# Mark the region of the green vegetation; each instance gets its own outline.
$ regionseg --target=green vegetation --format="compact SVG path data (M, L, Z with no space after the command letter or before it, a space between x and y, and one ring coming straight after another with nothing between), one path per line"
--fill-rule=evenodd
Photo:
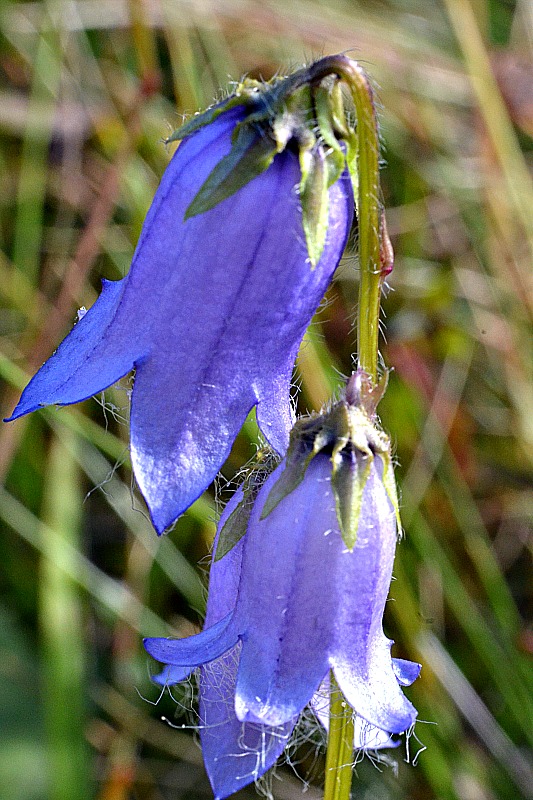
M328 53L346 51L369 71L382 106L383 192L396 261L384 302L383 363L394 368L379 414L394 443L405 535L399 547L386 622L386 633L397 642L393 654L422 662L422 677L406 692L420 713L414 736L377 768L365 757L357 767L352 796L364 800L512 800L532 797L533 706L531 553L533 504L532 273L533 230L531 12L522 0L338 0L159 0L44 0L40 2L3 2L0 7L0 362L2 417L10 413L25 382L70 329L79 307L94 303L102 277L118 279L127 271L145 214L171 152L161 141L189 115L207 106L246 74L259 80ZM192 632L201 618L205 595L205 570L217 513L237 470L256 452L257 436L251 419L237 440L218 487L199 500L168 536L157 540L131 482L127 430L128 379L97 402L36 413L0 429L0 792L11 800L109 800L212 797L192 733L161 723L162 715L180 727L191 718L176 717L176 704L191 705L187 687L159 700L140 637ZM353 367L358 270L352 245L302 348L294 381L301 385L300 412L320 408ZM308 735L291 752L296 772L311 783L307 797L320 798L325 754ZM291 769L282 768L271 787L275 798L299 798L302 786Z

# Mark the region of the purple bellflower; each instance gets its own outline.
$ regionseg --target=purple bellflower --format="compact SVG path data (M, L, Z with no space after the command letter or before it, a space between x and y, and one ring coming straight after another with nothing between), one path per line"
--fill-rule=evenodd
M44 405L76 403L104 390L134 368L135 373L130 422L131 453L134 473L157 531L161 533L202 493L216 475L248 413L256 405L258 424L270 445L281 455L286 451L292 420L288 388L299 344L341 258L353 217L353 190L347 165L351 134L332 121L339 116L326 106L333 84L304 70L268 85L246 80L229 99L194 119L170 139L184 139L167 168L144 224L129 274L119 282L104 281L102 294L27 386L9 422ZM315 117L316 93L320 93L320 121Z
M235 648L198 669L199 699L199 715L198 724L204 763L216 798L225 798L261 776L274 764L287 745L296 721L292 720L282 725L270 726L253 722L242 722L236 717L234 705L236 677L241 647L238 643ZM239 587L245 538L241 538L234 547L221 558L212 561L209 579L209 590L205 623L205 629L220 621L234 608ZM192 667L166 666L162 673L152 679L161 686L170 686L186 679L192 671ZM228 503L220 519L213 551L215 555L221 531L231 514L235 512L243 501L243 492L240 488Z
M320 720L327 725L324 695L331 669L340 688L356 715L354 748L376 748L395 745L389 736L407 731L415 721L416 712L399 687L410 685L419 673L419 665L390 656L391 643L383 633L382 618L391 579L397 535L396 499L387 437L375 428L362 406L342 400L326 414L296 423L287 457L265 481L252 501L243 494L232 500L221 519L212 568L206 624L202 633L184 640L147 639L144 646L153 657L168 666L156 680L162 685L178 682L195 666L200 666L200 724L205 763L217 798L223 798L265 772L283 749L300 713L309 702ZM238 538L234 533L243 523L247 534Z

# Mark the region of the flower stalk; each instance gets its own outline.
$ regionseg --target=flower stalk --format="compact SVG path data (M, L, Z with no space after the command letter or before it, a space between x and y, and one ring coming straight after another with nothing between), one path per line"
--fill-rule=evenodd
M383 278L392 270L392 252L379 197L379 135L372 87L367 76L358 63L340 54L321 59L309 69L311 78L317 80L322 74L335 73L347 84L355 107L357 122L356 152L348 155L348 164L351 173L356 203L359 229L358 242L360 278L357 331L358 353L358 367L369 375L374 385L378 383L378 347L380 296Z
M380 219L378 157L378 132L372 91L369 81L359 66L355 73L357 80L353 85L353 92L358 118L358 170L359 174L357 203L359 226L359 254L360 276L357 330L358 354L358 366L371 377L373 384L378 382L378 345L380 300L382 277L380 263Z
M330 719L325 774L324 800L347 800L350 796L353 762L352 758L354 737L353 710L346 701L331 670L330 677Z
M340 54L318 62L319 66L333 68L349 87L357 115L357 134L356 153L348 160L352 177L359 229L358 247L360 274L357 327L358 368L369 377L370 391L378 385L378 342L381 287L384 276L392 269L392 252L379 200L379 136L372 88L367 76L358 64ZM324 800L350 800L354 732L353 711L343 696L331 671L330 682L330 718L326 762Z

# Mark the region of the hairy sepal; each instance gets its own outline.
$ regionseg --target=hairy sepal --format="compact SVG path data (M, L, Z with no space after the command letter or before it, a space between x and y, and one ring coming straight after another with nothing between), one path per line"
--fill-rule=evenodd
M328 173L326 159L322 148L318 147L313 151L301 150L300 155L300 163L302 176L300 186L300 198L302 210L302 222L312 269L318 263L325 244L328 224L329 195L328 190Z
M313 458L319 453L329 453L331 464L331 484L335 499L338 522L345 546L350 550L355 546L361 517L363 495L375 457L383 464L382 482L395 513L399 531L400 529L399 511L388 437L373 422L378 392L370 393L362 377L356 375L357 380L351 379L344 397L327 412L297 422L293 429L285 468L271 489L263 507L260 519L265 519L279 504L305 480L306 472Z
M230 153L219 162L210 174L188 207L185 213L185 220L201 214L215 207L221 202L234 194L253 179L267 170L279 149L275 142L263 132L255 130L253 126L246 125L238 128L237 134Z
M311 267L316 267L325 246L328 222L329 191L348 166L355 187L357 171L357 136L353 125L344 109L338 65L325 59L323 72L314 65L285 78L276 78L268 84L246 79L236 88L234 94L202 114L196 115L168 138L167 143L183 139L215 121L223 112L242 107L242 119L236 123L231 151L215 167L186 210L186 219L203 213L215 207L269 168L276 154L290 147L298 152L301 168L300 192L302 212L302 225Z
M372 458L359 453L357 456L340 457L339 463L333 463L331 483L336 503L337 516L342 537L347 549L352 550L356 543L362 507L363 492L370 474Z

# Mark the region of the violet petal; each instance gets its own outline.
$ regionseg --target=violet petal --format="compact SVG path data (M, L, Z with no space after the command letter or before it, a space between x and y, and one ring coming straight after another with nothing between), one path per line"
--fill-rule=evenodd
M116 382L131 370L136 360L141 357L148 347L141 337L131 337L130 322L120 313L127 279L116 282L103 280L102 292L97 302L82 316L51 358L47 360L28 385L12 415L5 421L12 421L45 405L74 403L92 396Z
M235 650L202 668L200 672L200 735L205 766L216 798L224 798L260 777L273 765L286 746L297 718L287 721L284 725L274 726L243 722L237 719L234 708L235 686L239 645Z
M258 421L267 439L277 451L284 452L292 419L288 386L297 348L340 260L350 227L353 210L352 190L346 173L330 189L330 217L326 243L319 264L310 268L297 193L300 171L297 155L288 150L276 156L269 169L209 211L183 222L186 208L215 165L230 151L232 131L244 112L236 109L223 113L215 122L191 135L181 144L165 173L148 213L128 277L115 284L106 283L103 294L28 386L11 420L47 403L74 403L102 390L135 366L136 372L131 411L131 451L135 475L158 533L170 525L204 490L215 477L251 407L258 404Z
M224 618L234 607L237 594L242 558L244 540L240 540L223 558L217 561L214 560L220 533L227 519L243 499L243 492L240 486L226 505L218 523L217 530L212 550L213 555L209 575L209 590L204 627L208 627ZM179 683L188 678L194 667L187 667L166 665L160 674L153 676L152 680L160 686L169 686Z
M235 613L235 625L243 640L236 691L236 713L239 718L263 722L273 725L282 724L297 715L309 701L328 671L328 649L335 613L334 560L331 556L338 542L327 533L335 522L335 505L329 486L330 462L326 456L317 456L308 468L305 480L264 519L260 519L264 503L283 466L279 467L268 479L259 493L249 523L241 575L241 590Z
M363 495L357 541L350 558L340 562L337 577L339 600L335 639L331 654L331 665L343 694L359 715L377 727L392 733L404 732L414 722L416 711L400 689L390 655L391 642L383 635L382 619L391 579L397 536L394 511L381 480L381 460L375 456Z

